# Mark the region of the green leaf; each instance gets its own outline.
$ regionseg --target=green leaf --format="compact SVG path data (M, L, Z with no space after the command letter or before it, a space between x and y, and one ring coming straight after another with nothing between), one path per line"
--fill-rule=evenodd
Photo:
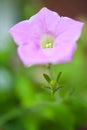
M63 72L59 72L58 77L57 75L57 80L56 81L58 82L62 73Z
M51 78L46 74L43 74L44 77L49 84L51 82Z

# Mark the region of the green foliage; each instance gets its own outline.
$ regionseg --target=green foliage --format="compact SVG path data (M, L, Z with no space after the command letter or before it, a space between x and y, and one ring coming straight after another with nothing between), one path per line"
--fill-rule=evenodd
M51 80L52 79L48 76L50 75L44 74L43 75L44 77L49 84L50 84Z

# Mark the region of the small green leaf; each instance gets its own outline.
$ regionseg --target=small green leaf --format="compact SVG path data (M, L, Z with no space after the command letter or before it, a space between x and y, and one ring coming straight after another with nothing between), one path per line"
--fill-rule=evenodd
M44 77L49 84L51 82L51 78L46 74L43 74Z
M58 82L62 73L63 72L59 72L58 77L57 75L57 80L56 81Z

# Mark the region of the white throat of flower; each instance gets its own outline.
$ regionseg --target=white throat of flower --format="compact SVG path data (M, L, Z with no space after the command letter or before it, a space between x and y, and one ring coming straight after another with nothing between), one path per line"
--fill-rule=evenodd
M54 44L54 37L51 35L47 35L49 34L45 35L40 39L40 42L41 48L45 49L48 48L53 48Z

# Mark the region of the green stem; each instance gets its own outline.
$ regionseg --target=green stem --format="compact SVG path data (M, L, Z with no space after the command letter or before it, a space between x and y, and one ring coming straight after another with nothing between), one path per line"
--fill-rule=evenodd
M48 64L48 70L51 77L52 80L53 78L52 68L52 64Z

